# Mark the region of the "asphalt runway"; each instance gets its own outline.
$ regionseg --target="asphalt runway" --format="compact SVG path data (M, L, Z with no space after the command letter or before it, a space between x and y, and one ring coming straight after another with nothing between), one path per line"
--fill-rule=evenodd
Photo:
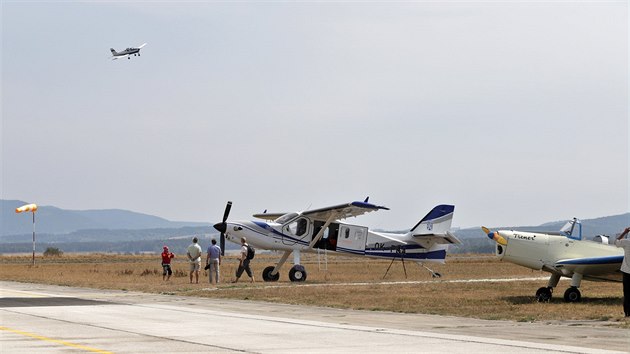
M630 352L630 330L607 327L600 322L519 323L506 321L491 321L441 316L346 310L265 303L249 301L224 300L54 286L0 281L0 353L221 353L234 352L259 353L371 353L379 352L416 353L609 353Z

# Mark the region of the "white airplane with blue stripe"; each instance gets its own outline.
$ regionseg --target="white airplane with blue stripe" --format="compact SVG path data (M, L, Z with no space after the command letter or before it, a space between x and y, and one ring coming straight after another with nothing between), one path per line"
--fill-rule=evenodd
M306 281L307 271L300 263L300 253L324 251L345 255L350 255L389 259L414 260L423 266L423 262L433 262L444 263L448 246L461 243L450 231L454 210L453 205L438 205L406 233L399 234L369 231L368 227L342 222L341 220L380 210L389 210L389 208L369 203L367 197L364 201L357 201L323 208L291 213L263 213L252 215L265 221L227 221L232 203L228 201L222 222L215 224L214 228L221 232L221 247L224 252L225 239L240 244L241 237L246 237L248 244L261 249L284 251L283 255L275 266L269 266L264 269L262 277L265 281L279 281L281 267L293 252L294 258L294 265L289 272L289 280L294 281ZM441 275L426 267L435 278Z
M621 282L622 276L620 269L624 254L622 249L608 244L608 236L597 235L593 240L582 240L582 226L580 220L573 218L558 232L531 232L508 230L491 231L485 227L481 227L489 238L496 242L495 254L499 259L523 266L535 270L541 270L551 273L547 287L542 287L537 290L536 297L538 301L550 301L554 289L557 285L561 277L571 278L571 286L564 292L564 300L568 302L577 302L581 300L581 294L579 288L583 279L595 281L608 281Z

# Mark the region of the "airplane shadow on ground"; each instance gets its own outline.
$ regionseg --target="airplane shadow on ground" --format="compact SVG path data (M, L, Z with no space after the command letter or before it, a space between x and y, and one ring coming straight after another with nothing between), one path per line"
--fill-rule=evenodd
M598 305L603 306L623 306L623 297L589 297L583 296L578 304ZM534 296L509 296L507 297L502 297L502 301L503 300L514 305L518 305L534 303L539 303ZM555 294L549 302L549 303L556 304L562 304L568 302L565 302L562 294Z

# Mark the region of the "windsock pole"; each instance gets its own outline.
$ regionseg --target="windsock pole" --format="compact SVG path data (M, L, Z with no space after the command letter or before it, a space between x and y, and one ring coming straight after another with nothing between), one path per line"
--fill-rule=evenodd
M37 205L35 204L28 204L23 206L16 208L16 213L29 212L33 213L32 214L32 222L33 226L32 241L33 245L32 258L32 265L35 265L35 213L37 209Z
M32 236L32 243L33 247L32 252L32 264L34 267L35 263L35 212L32 212L33 233Z

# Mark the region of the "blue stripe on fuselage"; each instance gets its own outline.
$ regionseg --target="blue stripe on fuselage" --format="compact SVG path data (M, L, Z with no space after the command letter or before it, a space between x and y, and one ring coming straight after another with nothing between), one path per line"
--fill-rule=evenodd
M587 258L573 259L561 261L557 262L556 265L585 265L608 264L617 264L617 263L621 264L623 260L623 254L618 256L613 256L599 257Z

